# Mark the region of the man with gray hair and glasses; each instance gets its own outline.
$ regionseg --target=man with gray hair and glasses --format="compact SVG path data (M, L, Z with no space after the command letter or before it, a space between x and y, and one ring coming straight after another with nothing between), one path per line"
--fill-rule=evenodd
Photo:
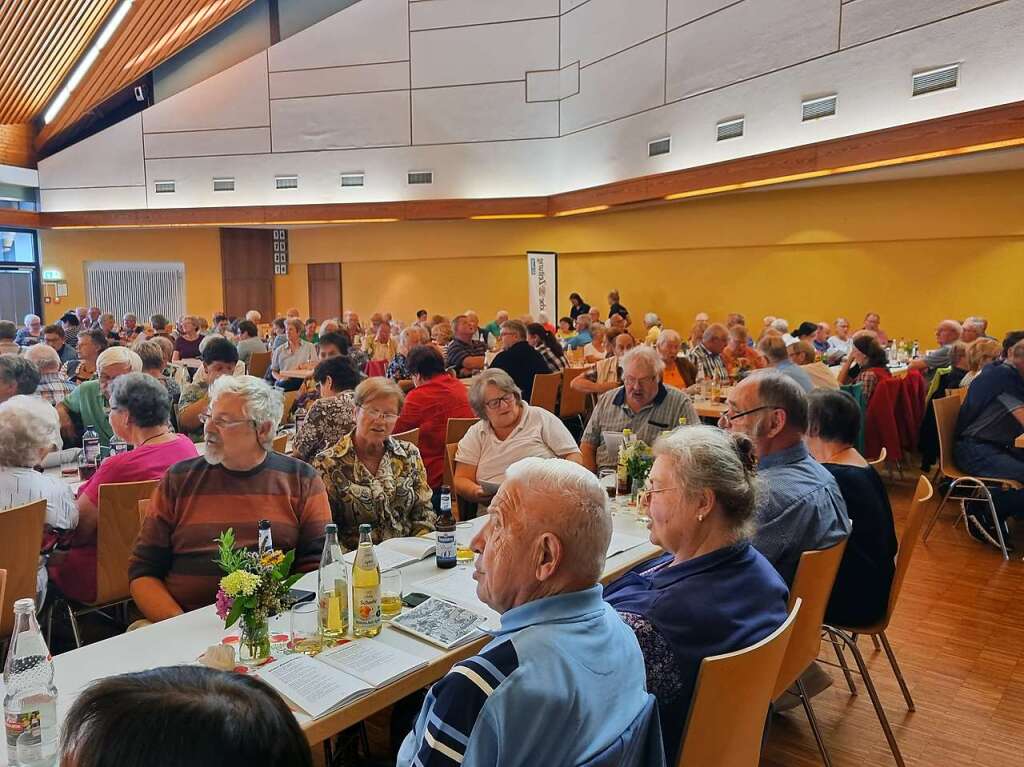
M202 415L206 444L204 456L172 465L154 493L129 565L130 589L135 602L147 619L155 622L213 603L222 574L215 561L217 552L216 536L232 527L237 544L253 550L258 544L258 521L265 519L271 522L275 547L283 551L295 550L294 570L303 573L317 568L322 550L325 525L332 520L328 499L322 480L310 465L271 449L283 408L283 395L264 381L251 376L221 376L209 387L209 409Z
M34 395L40 382L41 378L39 371L35 364L20 355L4 354L0 356L0 403L5 401L16 395Z
M834 477L808 453L803 441L808 419L806 395L794 380L776 371L758 371L739 382L727 396L727 409L718 423L721 428L746 435L753 441L758 459L758 475L766 481L768 492L758 514L758 528L753 539L754 546L773 564L788 585L792 585L800 557L804 551L828 548L849 535L850 523L845 503Z
M649 346L637 346L622 357L622 386L607 392L599 398L586 428L580 444L584 466L594 471L615 466L618 458L617 448L619 439L606 439L606 435L620 435L627 427L641 440L651 446L662 432L676 428L682 419L690 425L699 423L699 418L690 396L677 389L665 386L662 380L666 365L656 351Z
M402 744L396 765L500 765L511 767L542 765L587 765L593 767L662 767L664 760L652 696L646 692L644 659L634 634L602 598L601 576L613 527L607 499L594 475L569 461L526 458L508 468L507 477L491 505L488 521L471 543L477 556L474 574L478 598L501 615L501 626L480 653L459 663L430 689L413 729Z

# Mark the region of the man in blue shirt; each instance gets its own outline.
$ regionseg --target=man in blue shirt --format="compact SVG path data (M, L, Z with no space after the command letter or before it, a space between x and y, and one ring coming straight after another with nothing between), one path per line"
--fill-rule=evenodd
M633 632L602 599L601 575L612 528L606 495L592 473L568 461L527 458L512 465L491 507L490 520L471 543L478 556L474 574L479 598L502 615L501 627L480 654L458 664L430 690L415 725L401 746L397 767L473 766L502 767L534 767L538 765L656 767L664 764L659 724L652 697L646 692L644 661Z
M575 325L578 334L566 340L567 347L574 349L578 348L582 349L593 341L592 335L590 330L591 322L589 315L581 315L576 318Z
M758 529L753 540L754 545L775 567L788 585L792 585L801 554L805 551L831 547L849 534L850 524L845 502L833 476L810 456L803 443L803 436L807 426L807 405L805 395L792 379L777 371L759 371L738 383L727 398L727 409L718 424L723 428L745 434L753 440L758 458L758 472L768 485L767 497L758 515Z

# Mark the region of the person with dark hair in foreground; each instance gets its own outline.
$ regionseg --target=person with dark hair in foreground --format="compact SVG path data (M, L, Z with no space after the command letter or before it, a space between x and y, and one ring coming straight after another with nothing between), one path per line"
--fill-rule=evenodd
M312 756L305 736L286 704L270 687L256 677L193 666L177 666L109 677L92 684L76 699L65 720L60 743L60 767L198 767L204 765L223 767L312 767Z

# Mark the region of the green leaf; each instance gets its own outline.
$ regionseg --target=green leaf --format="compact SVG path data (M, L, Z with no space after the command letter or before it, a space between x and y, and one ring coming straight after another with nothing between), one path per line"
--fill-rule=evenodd
M235 600L229 613L225 621L225 628L229 628L235 624L241 616L245 607L242 603L242 600Z

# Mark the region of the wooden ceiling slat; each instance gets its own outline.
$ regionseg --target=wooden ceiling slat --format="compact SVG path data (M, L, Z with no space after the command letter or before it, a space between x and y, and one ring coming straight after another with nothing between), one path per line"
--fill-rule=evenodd
M54 122L43 130L37 141L38 146L71 125L96 104L100 103L145 73L151 71L186 46L252 2L252 0L143 0L138 0L126 20ZM205 15L202 10L213 7L213 11Z
M23 90L31 95L36 105L48 99L49 94L56 91L59 81L55 82L57 73L67 71L72 63L66 53L62 53L61 42L70 42L74 39L66 33L67 27L78 20L72 16L61 17L58 6L50 6L47 16L41 21L36 42L39 50L47 50L48 67L35 66L27 58L22 61L21 70L16 76L16 82L22 83ZM84 46L84 42L80 42L78 47Z

